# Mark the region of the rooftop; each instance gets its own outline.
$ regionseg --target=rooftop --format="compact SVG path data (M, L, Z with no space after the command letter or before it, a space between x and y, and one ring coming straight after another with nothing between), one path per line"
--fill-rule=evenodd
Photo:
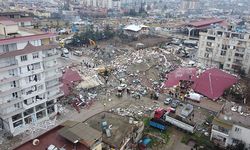
M134 25L129 25L124 28L124 30L128 30L136 32L140 31L142 28L148 28L148 26L142 25L136 25L132 24Z
M59 46L56 44L52 44L40 46L33 46L32 44L28 43L24 49L13 51L8 52L4 53L2 53L0 54L0 58L4 58L17 56L19 55L26 54L39 51L46 49L58 48L57 47Z
M88 147L90 147L96 143L102 136L102 132L100 132L92 128L86 124L82 123L76 123L75 125L71 124L70 126L66 126L58 131L61 136L67 139L73 143L74 143L79 140L80 143L87 146Z
M221 19L215 18L209 18L211 19L206 19L192 22L191 21L188 25L196 27L199 27L208 26L212 24L219 23L221 23L225 20Z
M58 131L64 127L62 126L58 126L51 130L50 130L42 135L36 138L39 139L39 144L35 146L33 144L33 140L31 140L23 144L16 148L14 149L17 150L36 150L34 149L40 150L44 150L48 148L48 146L52 144L59 148L63 148L62 147L67 150L69 149L73 149L75 144L67 140L61 136L59 135ZM77 147L77 149L86 150L88 150L88 148L81 144L78 144Z
M248 128L250 128L250 108L247 106L241 106L232 102L228 102L228 100L224 105L224 106L220 114L218 115L218 119L220 119L220 120L231 124L235 124Z
M51 33L42 33L38 34L30 35L25 36L19 35L15 37L11 37L2 39L0 39L0 45L7 44L15 43L20 42L24 42L32 40L37 40L41 39L48 38L55 36L55 34Z
M108 126L112 126L111 129L111 137L107 137L106 134L103 134L102 141L107 144L117 148L121 147L122 143L123 143L125 138L131 133L132 133L134 125L130 124L129 123L128 118L123 117L109 113L104 112L102 113L101 113L92 117L85 122L90 125L93 128L102 132L102 130L101 125L103 121L106 121L108 125Z

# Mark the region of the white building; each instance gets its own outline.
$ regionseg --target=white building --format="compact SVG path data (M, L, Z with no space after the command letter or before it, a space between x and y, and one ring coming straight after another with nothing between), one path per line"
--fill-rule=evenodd
M124 28L123 27L124 33L125 34L131 37L140 37L142 35L148 35L149 33L149 27L144 25L139 25L131 24L133 25L129 25Z
M199 43L198 57L198 61L204 65L209 67L211 66L215 66L217 67L228 71L237 72L241 70L244 70L246 74L249 74L250 68L250 34L248 33L240 33L230 29L224 30L226 29L210 29L206 32L200 32Z
M213 120L213 124L211 134L210 140L211 140L215 143L219 144L221 146L225 147L229 145L233 145L236 144L241 141L245 144L245 148L250 149L250 137L249 139L250 131L250 119L248 115L249 114L248 109L250 108L239 106L234 106L231 102L227 102L219 115Z
M99 8L114 9L120 9L121 7L121 1L119 0L83 0L83 2L82 3L88 7Z
M182 12L185 12L189 10L194 10L198 8L199 4L199 0L184 0L181 2L180 9Z
M53 41L56 35L49 33L43 33L29 29L19 28L16 22L10 21L0 21L0 116L1 120L0 124L2 124L4 129L10 131L14 136L26 130L31 123L38 123L47 119L57 113L57 107L56 102L58 97L64 95L60 90L61 83L59 79L62 75L58 68L57 58L61 56L56 51L57 45Z

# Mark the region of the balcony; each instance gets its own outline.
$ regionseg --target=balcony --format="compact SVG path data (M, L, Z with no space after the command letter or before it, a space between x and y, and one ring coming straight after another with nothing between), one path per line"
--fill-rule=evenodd
M41 68L34 70L30 70L32 71L25 72L19 75L21 77L26 77L34 74L38 74L43 72L44 71L42 67Z
M54 99L58 99L56 98L60 97L64 95L63 91L61 91L53 95L48 95L47 101L48 99L48 101Z
M58 68L63 67L64 66L57 64L53 64L55 65L48 66L44 65L44 70L47 71L54 70Z
M47 77L45 77L45 81L49 81L55 79L62 77L62 73L60 72L61 73L56 73L53 75L51 75Z
M9 95L8 94L20 91L22 89L19 87L15 87L8 90L2 91L0 91L0 97L5 96Z
M47 92L49 90L50 90L60 87L62 87L64 85L60 82L56 83L50 85L46 85Z
M14 110L9 112L1 110L0 113L0 114L2 118L2 119L6 119L11 117L17 114L21 113L26 109L22 108L18 108L20 109L16 109Z
M8 61L3 64L5 65L1 64L0 68L0 72L5 71L6 71L17 68L18 66L18 64L16 60L15 61L11 62L13 61L9 62Z
M9 101L8 101L5 103L0 104L0 109L4 109L4 108L12 106L17 103L21 102L24 100L20 97L18 98L14 98Z
M44 79L42 79L37 81L33 81L26 83L26 82L21 84L20 87L23 89L28 88L32 86L39 85L43 83L44 83Z
M45 93L45 89L41 89L43 90L38 90L33 92L30 94L26 94L27 91L25 91L25 94L20 97L23 99L27 99L37 96L35 95L40 95L44 93Z
M14 81L18 80L21 78L18 76L9 76L5 77L2 77L4 78L0 80L0 84L2 84Z
M58 52L54 53L49 53L45 54L45 56L43 58L44 62L45 61L56 59L61 56L59 54Z
M37 100L37 101L30 104L27 104L23 103L23 107L26 109L28 109L36 106L46 102L46 99L40 99L42 100Z

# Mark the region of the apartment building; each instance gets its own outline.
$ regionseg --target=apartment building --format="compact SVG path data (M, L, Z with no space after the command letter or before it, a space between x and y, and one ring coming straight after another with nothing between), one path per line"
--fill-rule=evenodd
M59 79L62 75L58 68L59 66L57 60L60 56L55 48L59 47L54 43L55 35L50 33L42 33L38 31L32 31L31 29L27 29L18 26L17 22L4 20L0 22L0 119L1 117L0 123L2 128L9 131L14 135L16 135L26 130L32 122L34 124L46 120L57 113L57 107L56 102L58 97L62 96L63 94L60 90L60 86L62 86Z
M233 30L232 27L231 28L225 29L208 29L207 32L200 32L199 43L198 57L198 61L204 65L204 66L209 67L213 66L232 72L238 72L244 70L245 74L249 74L250 68L250 35L249 33L237 32L237 30Z
M112 9L117 8L115 9L120 9L121 5L121 4L120 0L83 0L83 2L82 2L85 6L97 8L101 8Z
M218 116L214 118L211 133L210 140L211 140L215 143L221 145L219 146L225 147L229 145L234 145L240 142L244 143L246 149L250 149L250 141L249 137L250 133L250 127L249 108L242 106L238 106L230 102L227 102L221 112Z

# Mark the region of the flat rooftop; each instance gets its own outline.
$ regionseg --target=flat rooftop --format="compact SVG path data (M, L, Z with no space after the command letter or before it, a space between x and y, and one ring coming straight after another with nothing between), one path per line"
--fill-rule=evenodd
M121 116L110 113L104 112L102 113L101 113L92 117L85 122L83 123L86 123L91 127L102 132L101 125L102 121L107 121L108 126L112 125L111 130L111 137L108 138L105 133L103 134L102 141L107 144L110 145L111 145L117 148L121 147L122 144L124 139L131 133L134 125L130 124L129 123L129 119Z
M219 119L226 122L233 124L235 124L248 128L250 128L250 108L248 106L244 106L236 104L233 102L231 102L227 101L224 105L224 106L221 112L218 116Z

